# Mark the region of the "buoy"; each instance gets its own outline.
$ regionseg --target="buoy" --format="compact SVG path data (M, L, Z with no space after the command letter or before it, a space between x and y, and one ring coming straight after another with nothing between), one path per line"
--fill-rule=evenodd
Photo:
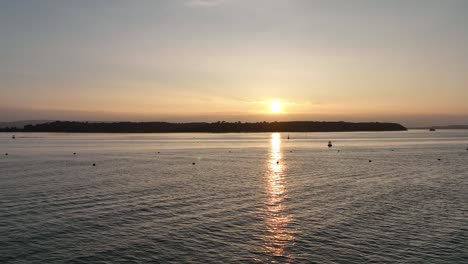
M5 153L6 157L8 154L9 153Z
M279 161L277 161L277 164L279 164Z
M15 139L16 138L14 134L12 137L12 139Z
M439 161L442 159L438 158L438 162Z
M192 164L193 165L195 165L194 161Z
M156 152L159 154L160 154L160 152Z
M332 147L332 142L330 140L328 143L328 147Z
M94 164L93 162L92 166L96 166L95 162Z
M372 162L372 160L369 160L369 162Z
M76 155L75 151L73 154L74 155Z

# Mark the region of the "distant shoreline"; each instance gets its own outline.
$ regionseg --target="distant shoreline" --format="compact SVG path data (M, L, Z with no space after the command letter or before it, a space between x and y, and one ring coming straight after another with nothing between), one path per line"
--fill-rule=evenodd
M397 123L365 122L360 123L344 122L297 121L283 122L258 122L254 123L230 122L221 121L212 123L201 122L191 123L146 122L122 122L106 123L59 121L42 124L27 125L22 128L1 128L0 132L45 132L52 133L56 132L61 133L244 133L267 132L370 132L399 131L407 131L407 128Z
M422 127L408 128L411 129L439 129L444 130L442 129L449 130L459 130L468 129L468 125L451 125L447 126L434 126Z

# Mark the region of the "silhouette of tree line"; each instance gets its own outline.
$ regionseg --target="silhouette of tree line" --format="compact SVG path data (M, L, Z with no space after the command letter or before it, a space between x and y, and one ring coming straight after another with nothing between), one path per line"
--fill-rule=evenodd
M32 125L26 125L23 129L19 128L6 128L0 129L3 132L54 132L77 133L166 133L199 132L223 133L232 132L341 132L364 131L401 131L408 130L403 126L396 123L364 122L366 123L336 122L302 121L282 122L258 122L254 123L230 122L221 121L210 123L205 122L183 123L153 122L85 122L58 121L48 123Z

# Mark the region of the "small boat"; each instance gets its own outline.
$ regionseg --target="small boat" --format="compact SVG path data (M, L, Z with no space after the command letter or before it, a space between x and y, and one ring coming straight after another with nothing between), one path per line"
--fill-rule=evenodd
M434 128L430 128L429 131L436 131L436 129Z
M331 140L330 142L329 140L328 145L329 148L333 146Z

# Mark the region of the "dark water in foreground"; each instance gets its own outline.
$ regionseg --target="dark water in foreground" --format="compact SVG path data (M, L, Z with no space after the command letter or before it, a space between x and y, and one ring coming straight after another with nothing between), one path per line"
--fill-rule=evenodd
M0 135L0 263L228 263L468 263L468 131L427 131L364 133L291 133L289 141L286 134L130 134L108 135L70 134L17 134L14 141L9 133ZM326 146L328 140L332 140L335 146L329 150Z

